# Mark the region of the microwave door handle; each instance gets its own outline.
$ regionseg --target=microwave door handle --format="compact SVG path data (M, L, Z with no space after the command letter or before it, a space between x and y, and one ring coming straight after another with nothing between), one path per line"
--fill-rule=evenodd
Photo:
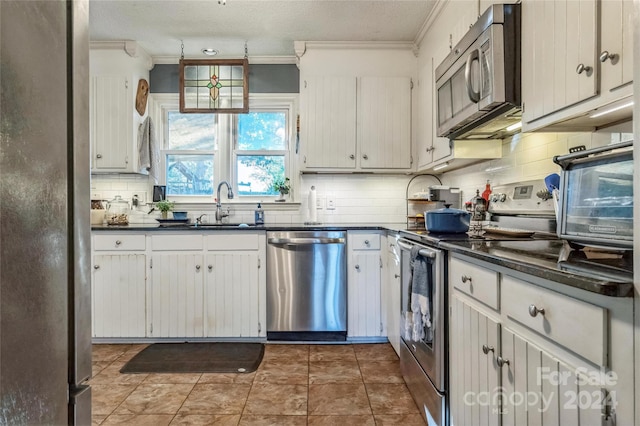
M465 82L469 98L473 103L478 103L480 99L480 91L476 92L472 86L471 77L471 66L473 61L476 60L479 62L480 58L480 49L476 49L470 52L466 62L465 69Z

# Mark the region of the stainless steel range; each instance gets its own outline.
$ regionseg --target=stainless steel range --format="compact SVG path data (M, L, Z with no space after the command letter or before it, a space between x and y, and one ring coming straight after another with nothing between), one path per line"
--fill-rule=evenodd
M446 313L448 308L447 291L448 274L447 267L447 251L440 247L440 242L474 240L518 240L531 241L543 239L556 239L555 230L556 224L553 202L543 180L517 183L496 187L490 200L489 211L492 215L492 221L482 233L474 232L472 237L466 233L458 234L433 234L426 231L401 231L398 245L401 249L402 312L400 332L401 337L400 360L403 377L427 424L432 425L449 425L448 404L448 321Z

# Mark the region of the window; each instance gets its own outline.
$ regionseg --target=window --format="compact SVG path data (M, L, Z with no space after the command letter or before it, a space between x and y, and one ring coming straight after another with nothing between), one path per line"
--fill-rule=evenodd
M163 125L162 158L163 175L160 183L167 185L167 195L173 200L181 202L213 202L217 186L223 180L230 182L236 195L232 202L274 201L280 193L272 188L274 180L294 176L293 167L290 163L291 135L295 133L293 127L296 96L256 95L250 101L250 113L244 114L179 113L177 95L155 95L154 97L154 116Z

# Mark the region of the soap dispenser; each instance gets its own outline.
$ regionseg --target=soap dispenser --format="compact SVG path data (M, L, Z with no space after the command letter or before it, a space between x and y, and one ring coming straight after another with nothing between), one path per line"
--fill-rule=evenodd
M260 204L259 202L257 208L254 213L255 215L255 224L258 225L263 225L264 223L264 211L261 206L261 202Z

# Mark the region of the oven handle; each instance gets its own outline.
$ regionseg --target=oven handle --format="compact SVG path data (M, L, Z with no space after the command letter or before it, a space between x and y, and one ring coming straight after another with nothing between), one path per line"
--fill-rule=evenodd
M565 170L567 166L571 161L582 158L589 157L590 155L603 153L617 149L629 147L633 146L633 141L628 141L626 142L619 143L612 145L608 145L603 147L587 150L577 151L569 154L558 156L553 156L553 162L561 166Z
M437 252L427 248L423 248L419 250L419 255L423 257L430 258L436 258ZM399 240L398 239L398 244L402 249L407 250L411 250L413 246L404 242L405 241Z

